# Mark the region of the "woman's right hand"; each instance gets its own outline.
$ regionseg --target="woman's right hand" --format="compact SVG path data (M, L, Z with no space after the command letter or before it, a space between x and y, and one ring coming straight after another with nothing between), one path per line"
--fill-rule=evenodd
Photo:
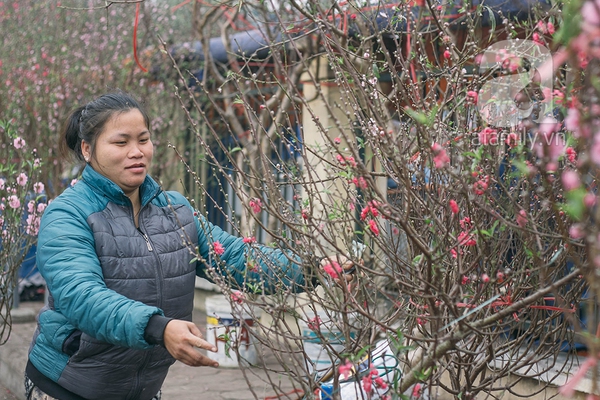
M217 348L202 338L202 334L196 325L191 322L175 319L168 322L164 331L164 343L167 350L176 360L180 361L189 366L206 366L219 367L218 363L200 352L198 349L205 349L213 352L217 352Z

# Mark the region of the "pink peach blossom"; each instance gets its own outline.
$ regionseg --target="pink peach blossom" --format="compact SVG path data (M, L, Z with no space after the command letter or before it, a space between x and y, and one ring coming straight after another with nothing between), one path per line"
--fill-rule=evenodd
M477 242L476 241L474 237L471 233L464 231L462 231L458 236L457 238L459 245L464 246L475 246Z
M38 194L39 194L43 193L45 188L44 184L40 182L36 182L33 186L34 192Z
M239 291L233 291L230 296L232 301L238 303L238 304L242 304L244 302L245 298L244 293L243 293Z
M484 194L488 187L488 185L486 181L482 180L479 180L473 184L473 189L475 193L475 194L480 195Z
M13 142L13 146L17 149L19 149L23 148L26 144L25 140L20 137L16 137Z
M516 217L516 221L517 225L521 227L525 227L527 223L527 215L526 211L521 209L517 215Z
M322 322L322 321L319 316L314 316L316 317L310 318L307 322L307 324L308 328L314 331L318 331L320 330L320 326Z
M566 129L572 132L576 138L580 136L580 115L578 109L573 107L574 108L569 108L567 112L567 116L565 117L564 122Z
M583 201L585 206L589 208L593 207L596 205L597 201L597 199L595 195L591 193L587 193L584 197Z
M253 212L253 213L257 214L260 213L260 212L262 208L262 204L261 200L257 198L252 198L254 199L249 200L249 206Z
M343 272L342 273L342 268L339 263L333 261L323 266L323 268L324 272L331 276L332 278L336 279L340 277Z
M368 187L368 183L367 182L363 177L353 177L352 180L353 184L359 188L364 190L365 189Z
M17 184L21 186L25 186L27 184L28 180L28 178L26 174L24 173L20 173L16 179Z
M577 161L577 152L571 147L567 147L567 148L565 152L569 161L569 162L574 163Z
M567 169L562 173L561 178L562 183L565 190L573 190L579 188L581 184L580 178L578 173L571 169Z
M537 156L541 158L545 156L549 157L549 163L553 164L557 161L559 157L563 155L566 149L566 143L564 137L558 133L560 126L553 118L549 117L541 122L537 133L535 136L533 146Z
M40 219L37 215L33 214L29 214L27 218L26 223L26 233L32 236L36 236L38 234L40 225Z
M437 143L433 143L431 147L432 151L434 155L434 159L433 160L435 168L440 169L440 168L444 168L450 161L450 159L446 152L446 151L441 145Z
M370 220L369 222L369 226L368 226L372 233L376 236L378 236L380 232L375 220Z
M509 147L513 148L517 146L519 142L519 136L515 133L513 132L508 134L505 140L505 142Z
M452 213L454 214L458 214L459 212L459 208L457 203L455 200L451 199L449 202L449 205Z
M476 91L470 90L471 91L467 91L466 96L467 96L467 100L468 102L476 105L478 102L478 94Z
M225 249L222 244L218 241L215 241L213 244L213 249L215 253L216 254L220 256L220 255L224 254L225 250Z
M338 367L338 370L340 377L341 380L345 380L349 378L352 374L353 364L348 360L346 360L346 362Z
M470 228L472 224L471 225L471 221L469 217L465 217L459 221L459 223L462 229L466 230Z
M580 225L576 224L573 224L569 229L569 235L572 239L578 240L584 237L585 233Z
M600 165L600 134L596 134L596 136L590 150L590 157L593 162L597 165Z
M15 195L12 195L8 197L8 200L9 206L13 209L19 208L21 205L19 198Z
M413 397L417 398L421 396L422 390L422 385L418 383L413 386L412 394L412 398Z
M362 385L366 393L370 394L372 391L372 378L369 376L364 376L362 379Z
M479 139L479 142L484 145L496 145L498 142L497 130L494 129L489 127L487 127L480 131L478 135Z

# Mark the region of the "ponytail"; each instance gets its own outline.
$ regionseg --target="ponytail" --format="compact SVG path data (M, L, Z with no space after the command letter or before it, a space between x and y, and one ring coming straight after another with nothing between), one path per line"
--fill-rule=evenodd
M82 113L85 109L85 105L72 111L68 118L67 118L63 127L63 131L62 135L64 139L60 145L60 153L65 158L69 158L69 156L74 156L79 162L84 160L81 148L81 143L82 139L81 135Z

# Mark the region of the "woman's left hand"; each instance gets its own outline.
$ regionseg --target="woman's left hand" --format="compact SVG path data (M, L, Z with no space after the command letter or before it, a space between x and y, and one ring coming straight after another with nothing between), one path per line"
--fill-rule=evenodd
M338 277L334 277L334 281L339 285L352 283L354 279L354 272L356 268L355 263L346 256L342 255L335 255L337 256L326 257L321 260L321 268L327 272L327 266L336 263L341 267L341 272Z

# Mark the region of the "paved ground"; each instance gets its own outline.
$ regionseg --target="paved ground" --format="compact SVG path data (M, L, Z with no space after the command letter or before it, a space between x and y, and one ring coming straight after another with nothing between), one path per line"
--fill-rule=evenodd
M5 387L1 385L0 386L0 400L18 400L18 398L14 395Z
M285 395L285 393L293 393L294 389L284 376L272 372L267 375L261 368L246 369L246 374L240 368L193 368L177 362L171 369L163 387L163 400L205 399L218 400L235 400L258 399L270 400L281 399L300 399L298 394ZM22 377L27 358L27 353L32 334L35 328L35 322L30 321L14 324L11 335L7 343L0 347L0 400L24 400ZM39 303L26 302L21 304L19 314L35 313L43 304ZM193 320L202 330L206 329L206 314L199 310L195 310ZM275 360L266 355L266 364L276 368L282 368Z

